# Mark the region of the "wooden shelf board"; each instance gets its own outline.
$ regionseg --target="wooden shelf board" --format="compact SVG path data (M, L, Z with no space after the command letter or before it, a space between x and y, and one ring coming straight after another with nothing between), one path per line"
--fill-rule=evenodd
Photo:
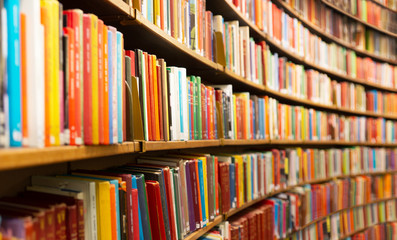
M223 217L222 215L215 217L214 221L211 222L207 224L207 226L196 231L185 237L184 240L195 240L197 239L206 233L214 227L219 224L223 221Z
M133 18L134 16L131 7L125 2L121 0L108 0L92 1L70 0L59 0L64 5L64 9L71 9L75 8L78 9L82 9L86 13L92 13L101 18L99 19L105 20L110 17L118 19L121 17Z
M220 146L220 140L190 140L188 141L166 141L168 142L162 141L149 141L143 142L142 150L143 152L148 151L170 150L177 149L199 148L212 147Z
M355 20L360 23L375 30L390 36L396 38L397 38L397 34L384 29L371 24L349 13L339 8L333 4L328 2L327 0L322 0L323 3L329 7L337 11L350 18Z
M309 21L295 10L293 9L287 4L282 0L275 0L274 3L280 6L288 13L294 17L300 20L306 27L307 28L313 31L316 35L321 36L327 40L335 42L345 47L355 51L357 53L362 56L367 56L382 62L386 62L392 64L397 64L397 60L389 59L376 54L371 53L363 49L356 47L350 43L332 35L332 34L326 32L322 29Z
M395 221L387 221L374 224L370 226L364 227L364 228L353 231L353 232L343 236L339 237L340 240L342 240L352 236L356 234L364 231L373 227L377 225L390 223L394 223L397 222L397 220Z
M125 142L127 143L104 146L103 145L89 146L65 146L40 148L20 148L2 149L0 152L0 170L7 170L28 167L46 165L92 158L103 157L135 152L135 143L131 142Z

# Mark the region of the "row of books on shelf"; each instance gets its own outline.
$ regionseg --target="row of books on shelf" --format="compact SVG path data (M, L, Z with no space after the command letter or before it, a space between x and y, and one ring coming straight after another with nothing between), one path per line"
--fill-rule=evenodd
M333 240L340 239L355 231L363 229L367 227L374 227L374 230L367 230L366 235L373 234L374 231L381 235L369 239L396 239L395 232L396 223L392 223L396 220L396 200L391 200L375 203L340 211L329 216L323 217L319 217L319 221L309 225L302 229L296 227L295 225L298 220L299 203L294 202L293 193L280 194L273 198L265 200L230 218L220 224L201 237L200 240L234 240L251 239L251 238L264 240L271 239L289 239L293 240L308 239L317 239L322 240L329 239ZM382 226L389 226L386 233L385 229L377 229ZM360 239L357 235L353 235L353 239Z
M391 9L396 11L397 9L397 1L393 0L374 0L374 2L376 2Z
M41 239L135 239L182 239L190 233L207 225L218 215L226 213L232 208L238 208L246 203L283 189L297 168L293 158L289 161L282 151L274 150L270 152L227 155L220 154L169 153L164 156L139 156L135 163L103 170L74 170L69 175L47 176L32 176L31 185L22 193L14 197L0 197L1 233L5 236L12 236L28 240L32 234ZM397 174L381 174L372 177L360 176L351 179L345 178L338 179L321 184L305 185L291 188L285 193L265 201L271 203L277 228L276 233L284 229L294 229L336 210L384 198L389 198L397 195ZM385 162L390 163L390 155L380 155L372 160L371 170L386 168ZM281 228L281 216L292 214L290 218L295 221ZM310 154L312 150L304 151L296 149L302 152L303 157ZM374 148L375 152L383 150ZM311 164L304 161L302 164Z
M338 8L349 13L354 16L370 24L388 31L395 33L397 33L397 25L395 24L397 20L397 14L389 9L383 7L371 0L364 0L350 1L345 4L340 1L330 0L326 0Z
M392 240L396 239L397 231L397 223L391 222L391 223L376 225L367 229L362 232L355 234L352 236L348 238L345 239L350 240L371 240L369 239L377 240L381 240L383 239L388 240Z
M1 77L3 89L1 93L0 146L38 146L94 144L112 144L135 139L156 140L227 139L255 139L338 140L391 142L395 135L396 123L382 119L347 117L277 103L274 99L252 96L248 93L233 93L232 85L218 85L210 86L202 84L200 77L188 76L186 69L168 66L164 60L140 50L130 51L123 49L123 35L114 28L106 25L93 14L84 14L79 10L67 10L60 14L63 6L54 0L40 1L6 1L5 10L22 8L14 14L7 14L9 24L2 23L2 29L13 28L12 23L17 22L16 34L8 34L7 43L7 58L2 58L3 66L8 66ZM382 108L381 102L388 102L388 98L384 100L375 101L378 108ZM44 26L45 34L38 34L40 26ZM320 123L321 119L329 119L330 124ZM12 44L16 39L21 44ZM288 77L286 73L282 82ZM44 44L51 46L44 48ZM44 15L47 11L52 13ZM263 72L268 73L270 69Z
M319 63L323 66L327 64L331 67L336 67L331 64L333 55L329 52L332 45L335 48L343 48L338 45L326 43L318 36L305 27L301 21L285 12L284 9L279 7L274 3L270 1L245 1L252 3L250 8L246 8L245 15L260 29L266 33L284 47L303 57L307 60ZM374 30L367 28L353 20L348 20L343 16L324 6L321 1L286 1L289 5L297 10L299 14L306 16L305 18L322 26L322 30L338 37L361 50L365 50L376 55L391 59L395 59L395 48L396 42L394 38Z
M292 36L287 35L286 31L282 31L283 35L278 39L284 47L300 55L310 62L314 63L319 66L344 75L355 78L359 78L371 83L376 83L384 86L395 87L397 67L386 63L380 63L368 58L357 57L355 52L334 43L327 43L317 36L311 33L301 25L295 24L290 29L295 31ZM281 61L288 62L284 56L283 58L277 53L271 52L267 44L263 41L256 43L253 38L250 38L248 26L239 26L239 21L228 21L224 22L223 17L217 14L214 18L214 30L221 32L224 36L224 42L226 57L226 67L237 74L242 76L249 80L259 84L263 84L274 80L277 71L282 71L276 67L282 65Z
M249 79L255 70L250 68L249 61L253 60L256 53L249 35L249 27L239 27L238 21L232 21L224 23L222 15L215 15L210 11L206 10L205 1L199 0L187 3L179 0L175 3L171 1L163 4L158 1L150 2L142 1L133 7L140 10L145 18L193 50L212 60L216 60L216 48L214 31L223 33L227 60L234 64L230 68L235 69L237 73ZM298 19L291 17L270 1L233 1L237 6L263 31L286 48L303 57L307 60L329 68L334 71L343 72L338 60L346 49L335 44L328 44L304 27ZM395 39L394 39L360 25L349 33L352 39L348 42L357 42L359 48L391 59L395 58ZM331 22L335 20L331 17L328 21L329 25L339 25ZM177 24L177 19L181 20L181 24ZM322 1L316 1L313 6ZM228 54L228 49L234 52Z

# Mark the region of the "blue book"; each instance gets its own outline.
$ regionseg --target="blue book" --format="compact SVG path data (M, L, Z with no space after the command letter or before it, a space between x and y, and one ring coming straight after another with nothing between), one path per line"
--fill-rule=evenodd
M313 132L312 127L313 129L312 122L312 111L309 110L309 140L313 140Z
M8 108L9 117L8 122L9 128L10 146L15 147L22 147L22 139L21 98L21 94L20 53L20 7L19 0L5 0L4 3L5 10L7 11L7 43L8 47L7 68L7 91L9 107Z
M122 65L123 61L122 56L122 34L118 31L116 35L117 37L116 49L117 55L116 53L117 61L117 98L117 122L118 142L122 144L123 138L123 95L124 95L122 91L124 82L123 78L122 69Z
M143 231L141 215L141 209L142 208L138 207L139 224L139 232L140 240L144 240L144 236ZM138 190L137 182L136 177L137 176L131 175L132 185L132 189L134 189ZM138 200L138 206L140 205L139 202L139 197Z
M109 76L108 84L109 104L109 143L111 144L115 143L113 141L113 123L112 118L113 120L113 105L112 100L113 102L113 95L112 97L113 91L113 69L112 65L113 61L112 40L112 33L109 29L108 32L108 66L109 64L108 71L108 78Z
M201 209L202 211L202 222L204 225L202 226L206 226L207 221L206 210L205 198L204 187L203 170L203 165L202 160L198 160L198 168L200 188Z
M236 190L235 171L235 167L234 163L230 163L232 164L229 164L229 168L230 174L229 173L230 179L230 193L231 207L234 208L236 207Z

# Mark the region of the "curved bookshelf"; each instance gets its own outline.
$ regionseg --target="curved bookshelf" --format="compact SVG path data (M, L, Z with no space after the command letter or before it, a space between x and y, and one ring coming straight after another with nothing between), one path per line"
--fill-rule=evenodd
M362 20L359 18L339 8L326 0L322 0L322 3L333 9L358 22L362 24L375 30L383 33L392 37L397 38L397 34L384 29L371 24L366 22L367 21Z
M361 204L356 205L351 207L340 209L338 210L321 217L318 218L300 227L292 232L288 234L287 238L293 234L299 231L303 230L311 225L323 220L333 215L341 212L347 210L351 210L355 208L362 207L372 204L389 201L389 200L393 200L397 199L397 197L392 197L388 198L378 199L367 203ZM356 233L352 233L353 236Z
M356 234L364 231L373 227L377 225L391 223L393 223L397 222L397 220L395 221L388 221L374 224L370 226L364 227L366 228L359 229L348 234L340 237L338 238L342 240L350 237Z
M374 3L375 3L380 6L386 9L387 9L392 12L397 13L397 9L394 9L387 6L375 0L369 0L372 1Z
M263 200L281 193L287 192L291 190L296 187L303 186L309 184L317 184L326 182L331 181L337 179L350 178L359 176L380 175L390 174L397 173L397 169L392 171L389 171L368 173L364 173L347 175L343 175L313 180L307 181L281 189L272 192L265 195L261 197L245 203L241 206L237 208L230 209L225 215L225 220L251 206ZM352 208L358 207L369 204L393 199L397 199L397 197L392 197L386 199L376 200L373 202L363 204L336 211L318 219L312 221L300 228L302 229L329 216L338 212Z
M274 4L275 3L282 7L288 13L294 17L298 19L309 29L313 31L318 35L330 41L333 41L346 48L353 50L362 56L366 56L380 61L385 62L396 65L397 61L392 59L385 58L376 54L368 52L368 51L358 48L343 40L336 37L331 34L326 32L322 29L309 21L298 13L297 11L292 8L282 0L274 0Z
M265 41L278 52L284 55L297 64L301 64L306 66L317 70L335 78L351 82L360 84L368 87L391 92L397 92L397 89L380 85L381 84L372 83L368 82L363 79L354 78L346 75L326 68L305 59L305 58L298 55L292 51L284 48L282 45L271 38L265 33L258 28L253 22L245 17L231 2L224 0L215 0L217 1L212 1L208 4L214 4L214 9L216 5L217 13L222 15L225 19L230 20L238 20L241 25L248 26L250 27L250 34L256 39L263 40ZM392 62L397 64L397 61Z

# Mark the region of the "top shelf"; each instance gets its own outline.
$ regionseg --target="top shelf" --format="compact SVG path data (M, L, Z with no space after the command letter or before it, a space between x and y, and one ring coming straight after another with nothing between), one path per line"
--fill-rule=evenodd
M330 3L326 0L322 0L323 3L329 7L337 11L358 22L377 31L381 32L392 37L397 38L397 34L371 24L341 9L331 3Z
M383 8L384 8L392 12L397 13L397 10L389 7L383 4L378 1L374 0L369 0L372 2L382 7Z
M369 57L378 61L385 62L387 63L396 65L397 64L397 60L389 59L381 56L356 47L348 42L345 41L336 37L331 34L326 32L322 29L309 21L295 10L283 1L281 0L274 0L274 3L278 4L280 6L288 13L292 16L296 18L300 21L309 29L316 33L316 35L320 36L329 41L332 41L344 47L354 51L361 56L365 57Z

